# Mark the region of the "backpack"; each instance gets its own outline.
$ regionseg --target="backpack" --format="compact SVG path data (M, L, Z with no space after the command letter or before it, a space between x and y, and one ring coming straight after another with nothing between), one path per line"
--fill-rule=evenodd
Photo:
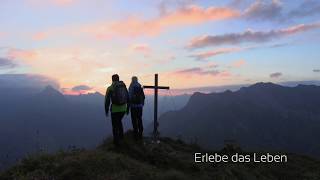
M112 97L111 95L112 103L118 105L123 105L127 103L128 99L128 92L125 84L121 81L119 82L114 83L113 88Z
M145 95L144 94L143 90L141 86L134 86L133 89L133 91L131 99L131 103L134 104L144 104Z

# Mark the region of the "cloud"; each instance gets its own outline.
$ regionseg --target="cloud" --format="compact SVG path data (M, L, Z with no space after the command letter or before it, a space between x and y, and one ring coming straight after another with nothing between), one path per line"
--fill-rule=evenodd
M221 35L206 35L201 37L197 37L191 40L187 47L188 48L192 49L201 48L209 46L216 46L220 45L227 44L233 45L243 43L261 43L270 41L274 39L283 37L300 33L320 28L320 24L318 21L317 23L305 24L301 24L282 29L266 31L256 31L248 30L241 33L232 33Z
M72 89L68 88L62 88L62 90L63 94L70 95L75 95L86 94L94 92L93 88L89 86L85 85L78 85L71 88Z
M320 2L315 0L305 0L297 8L293 10L288 13L288 18L304 17L311 16L318 14L320 14Z
M26 88L37 89L41 90L47 86L50 85L57 89L59 89L59 85L56 80L46 76L31 74L0 74L0 87L3 88Z
M196 67L184 69L178 70L173 72L173 74L178 75L191 76L195 75L199 76L203 76L220 77L228 77L232 75L227 71L221 71L217 69L218 65L214 63L210 63L206 65L201 67Z
M241 59L242 60L238 60L232 63L232 66L235 67L241 67L246 64L246 61Z
M278 21L276 22L293 21L298 19L296 18L301 18L308 17L320 14L320 2L315 0L306 0L301 2L298 6L293 8L289 10L284 10L283 5L283 3L279 0L266 1L262 0L258 0L253 3L247 8L245 10L242 14L241 16L246 19L248 20L261 21L261 20L266 21ZM288 3L290 2L285 2Z
M143 54L147 54L151 53L152 50L148 44L135 44L131 45L131 50L138 52L145 53Z
M216 76L220 74L220 71L216 70L205 70L199 67L197 67L193 68L187 69L176 71L177 74L189 74L204 75L209 75Z
M72 89L72 91L78 92L83 91L88 91L93 89L93 88L86 85L77 85L79 86L74 86Z
M270 78L278 78L282 76L283 74L280 72L276 72L271 74L270 73Z
M244 12L242 16L247 19L250 20L273 20L277 19L282 16L282 8L281 4L278 0L266 1L257 0L247 8Z
M34 6L41 6L48 5L63 6L68 6L73 4L77 2L79 0L27 0L28 3Z
M35 60L37 56L37 53L35 51L31 50L25 50L13 48L9 48L7 52L7 57L9 57L11 59L28 60Z
M13 68L17 66L18 65L11 60L7 58L1 58L0 56L0 69L4 69L2 68L6 69L10 69Z
M170 28L180 26L194 25L202 23L209 21L214 21L236 17L240 14L238 11L225 7L212 7L204 8L196 5L192 5L169 12L152 19L147 20L136 17L131 17L125 20L123 20L105 23L105 22L87 26L82 28L84 32L91 34L100 39L105 39L111 38L115 36L122 37L151 36L156 35Z
M60 6L64 6L72 4L76 2L76 0L51 0L51 2L55 4Z
M314 69L313 72L318 73L320 73L320 69Z
M163 0L159 3L158 8L159 10L161 15L167 14L169 12L170 8L180 9L185 8L190 5L197 0Z
M219 55L224 54L240 51L242 49L238 48L219 48L221 49L217 49L205 52L195 54L188 56L194 58L196 59L194 60L205 60L211 57Z
M33 36L32 34L32 39L35 40L39 41L42 40L46 39L50 36L48 32L39 32L35 33Z

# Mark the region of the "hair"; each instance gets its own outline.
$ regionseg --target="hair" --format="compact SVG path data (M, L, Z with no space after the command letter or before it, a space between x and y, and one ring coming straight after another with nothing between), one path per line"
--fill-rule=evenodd
M135 76L132 77L132 82L138 82L138 78Z
M112 74L112 81L114 82L119 81L119 75L118 74L114 74L113 76Z

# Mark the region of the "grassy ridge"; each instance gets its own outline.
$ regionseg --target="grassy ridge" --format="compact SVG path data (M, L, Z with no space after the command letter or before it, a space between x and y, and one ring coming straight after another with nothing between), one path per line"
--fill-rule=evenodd
M120 148L115 148L112 144L110 140L106 140L103 144L94 150L75 150L68 152L60 152L51 155L44 154L26 158L17 165L6 171L0 174L0 179L70 179L95 179L118 180L168 180L182 180L205 179L210 180L214 179L221 180L275 180L279 179L302 180L320 180L320 162L303 156L293 155L289 155L289 162L285 164L255 164L251 163L239 164L230 163L224 164L194 164L193 157L194 152L204 151L195 145L188 145L181 141L168 138L162 138L160 144L148 143L147 138L145 143L138 143L133 140L131 133L127 133L125 137L125 141Z

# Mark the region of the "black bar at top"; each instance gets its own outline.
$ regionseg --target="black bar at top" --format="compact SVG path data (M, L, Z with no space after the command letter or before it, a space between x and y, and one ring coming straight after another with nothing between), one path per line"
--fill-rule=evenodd
M158 86L157 89L171 89L167 86ZM155 86L143 86L143 88L151 89L155 89Z

